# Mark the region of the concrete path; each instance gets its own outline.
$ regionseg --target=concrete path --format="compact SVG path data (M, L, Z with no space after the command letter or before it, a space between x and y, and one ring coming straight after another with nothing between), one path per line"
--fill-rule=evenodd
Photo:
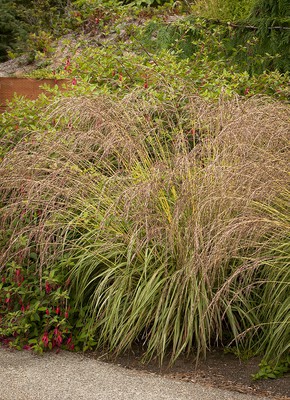
M63 351L58 354L49 353L39 356L27 351L19 352L6 349L0 347L0 400L261 400L266 398L257 397L204 386L194 383L176 381L143 372L126 369L115 365L109 364L77 354Z

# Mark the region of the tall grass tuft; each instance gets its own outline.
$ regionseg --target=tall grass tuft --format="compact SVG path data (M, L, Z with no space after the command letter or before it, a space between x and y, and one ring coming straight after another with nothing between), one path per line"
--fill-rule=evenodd
M270 102L266 99L232 100L220 99L219 103L207 102L198 97L187 96L175 102L161 102L152 95L135 92L121 100L114 100L109 97L62 99L47 110L47 118L55 120L58 127L57 132L34 132L8 153L1 164L1 185L2 197L1 224L13 231L6 242L2 263L16 256L15 241L24 234L27 241L27 253L32 248L38 252L38 274L60 259L72 278L75 307L88 307L88 333L95 335L98 346L116 353L129 349L136 340L143 344L145 360L157 356L162 363L165 354L170 350L172 362L181 354L194 351L198 357L204 356L210 347L233 343L280 360L287 350L286 336L289 331L289 267L289 238L283 228L289 229L289 109L286 105ZM34 218L17 223L23 211Z
M252 326L244 333L249 336L246 342L250 349L254 347L255 352L265 354L265 360L269 362L278 362L282 354L286 357L289 353L290 345L290 207L290 194L289 187L281 188L281 192L272 200L270 204L258 203L257 208L263 221L271 227L267 234L266 240L261 245L261 258L259 263L255 281L253 287L253 293L257 307L256 311L258 316L259 322L258 326ZM256 262L256 260L251 260L251 262Z

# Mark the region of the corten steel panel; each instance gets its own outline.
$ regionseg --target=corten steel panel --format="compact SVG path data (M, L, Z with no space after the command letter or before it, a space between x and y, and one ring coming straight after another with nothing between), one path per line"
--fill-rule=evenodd
M22 96L24 96L29 99L36 99L41 93L45 91L39 87L45 84L49 85L51 87L57 85L61 87L63 84L68 82L68 80L43 79L39 80L26 78L21 78L5 77L0 79L0 112L4 111L6 104L7 100L11 100L15 94Z

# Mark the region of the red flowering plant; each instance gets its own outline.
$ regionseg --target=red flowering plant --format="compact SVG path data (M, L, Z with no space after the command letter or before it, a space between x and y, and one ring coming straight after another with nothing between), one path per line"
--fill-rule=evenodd
M69 350L80 349L80 343L75 348L76 342L80 342L79 338L76 341L76 336L80 337L79 332L81 326L80 317L76 312L71 309L70 302L69 289L70 281L61 270L61 267L55 267L41 277L37 271L33 273L29 267L17 264L14 260L2 269L0 285L0 343L19 349L32 349L38 352L46 350L57 349L63 348Z

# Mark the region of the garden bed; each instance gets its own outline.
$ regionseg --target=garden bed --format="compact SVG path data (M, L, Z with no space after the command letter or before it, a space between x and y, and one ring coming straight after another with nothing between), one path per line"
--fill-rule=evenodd
M106 354L99 352L93 352L87 353L87 356L92 357L108 362L113 362L126 368L131 369L144 370L151 374L158 374L174 380L180 380L188 382L199 383L203 385L217 387L224 389L260 396L268 396L272 399L290 399L290 374L285 374L282 378L276 379L267 379L255 381L251 379L251 375L257 373L260 360L257 356L247 361L240 361L234 354L226 353L221 349L217 349L210 352L206 360L200 361L197 368L193 357L180 357L174 365L169 367L169 356L161 368L156 360L144 365L141 360L142 358L142 349L135 346L133 350L126 353L113 359Z

